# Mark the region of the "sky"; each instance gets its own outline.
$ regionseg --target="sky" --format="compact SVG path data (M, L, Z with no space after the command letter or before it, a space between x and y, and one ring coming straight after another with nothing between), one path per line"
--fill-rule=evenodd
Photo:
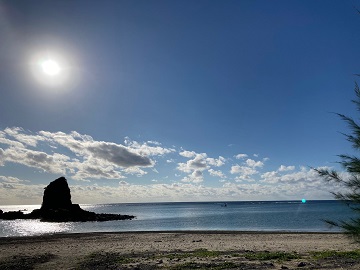
M356 9L360 7L359 0L226 0L185 0L44 1L0 0L0 205L15 204L41 204L44 186L59 177L66 176L71 190L73 203L276 200L332 199L330 192L341 190L339 186L324 181L311 169L325 167L340 170L338 154L352 154L353 150L342 133L348 132L348 128L333 112L358 117L351 100L354 96L355 74L359 73L360 15Z

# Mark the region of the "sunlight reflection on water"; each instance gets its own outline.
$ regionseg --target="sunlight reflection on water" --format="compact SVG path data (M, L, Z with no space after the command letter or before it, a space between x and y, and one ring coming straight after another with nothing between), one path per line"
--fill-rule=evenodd
M66 223L42 222L39 220L13 220L9 221L2 221L0 228L0 235L7 236L28 236L46 234L60 233L64 233L72 230L73 223Z

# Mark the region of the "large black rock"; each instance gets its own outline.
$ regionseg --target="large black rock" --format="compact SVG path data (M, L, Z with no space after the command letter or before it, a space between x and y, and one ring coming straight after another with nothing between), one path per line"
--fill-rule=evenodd
M67 181L63 176L51 182L45 189L44 192L42 205L40 209L34 209L30 214L25 214L20 211L12 211L3 213L0 209L0 219L12 220L15 219L40 219L41 221L56 222L99 221L119 220L132 219L136 217L131 215L107 214L100 214L84 210L77 204L72 204L70 190Z
M44 191L43 200L41 208L42 210L57 209L66 209L70 210L72 206L71 198L70 189L66 180L65 177L61 177L53 181L46 187Z

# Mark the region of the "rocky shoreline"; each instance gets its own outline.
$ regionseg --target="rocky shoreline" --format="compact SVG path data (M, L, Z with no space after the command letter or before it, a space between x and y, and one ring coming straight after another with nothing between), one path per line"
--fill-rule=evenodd
M136 216L128 215L112 214L100 213L96 213L88 211L81 209L79 205L73 204L72 209L53 209L45 210L37 209L28 214L26 214L21 211L14 211L4 212L0 209L0 219L6 220L25 219L40 219L40 221L49 222L77 222L98 221L125 220L134 219Z

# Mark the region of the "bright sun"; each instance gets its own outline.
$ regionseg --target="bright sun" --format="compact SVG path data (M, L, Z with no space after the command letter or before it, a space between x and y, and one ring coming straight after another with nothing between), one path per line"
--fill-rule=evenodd
M69 62L67 57L63 54L58 52L48 51L43 51L45 52L34 53L29 62L29 66L32 74L38 83L39 83L46 87L45 89L55 89L64 90L65 88L70 86L69 83L73 83L74 77L74 70Z
M44 73L49 76L54 76L58 75L61 71L60 65L55 61L51 59L46 59L40 63L41 68Z

